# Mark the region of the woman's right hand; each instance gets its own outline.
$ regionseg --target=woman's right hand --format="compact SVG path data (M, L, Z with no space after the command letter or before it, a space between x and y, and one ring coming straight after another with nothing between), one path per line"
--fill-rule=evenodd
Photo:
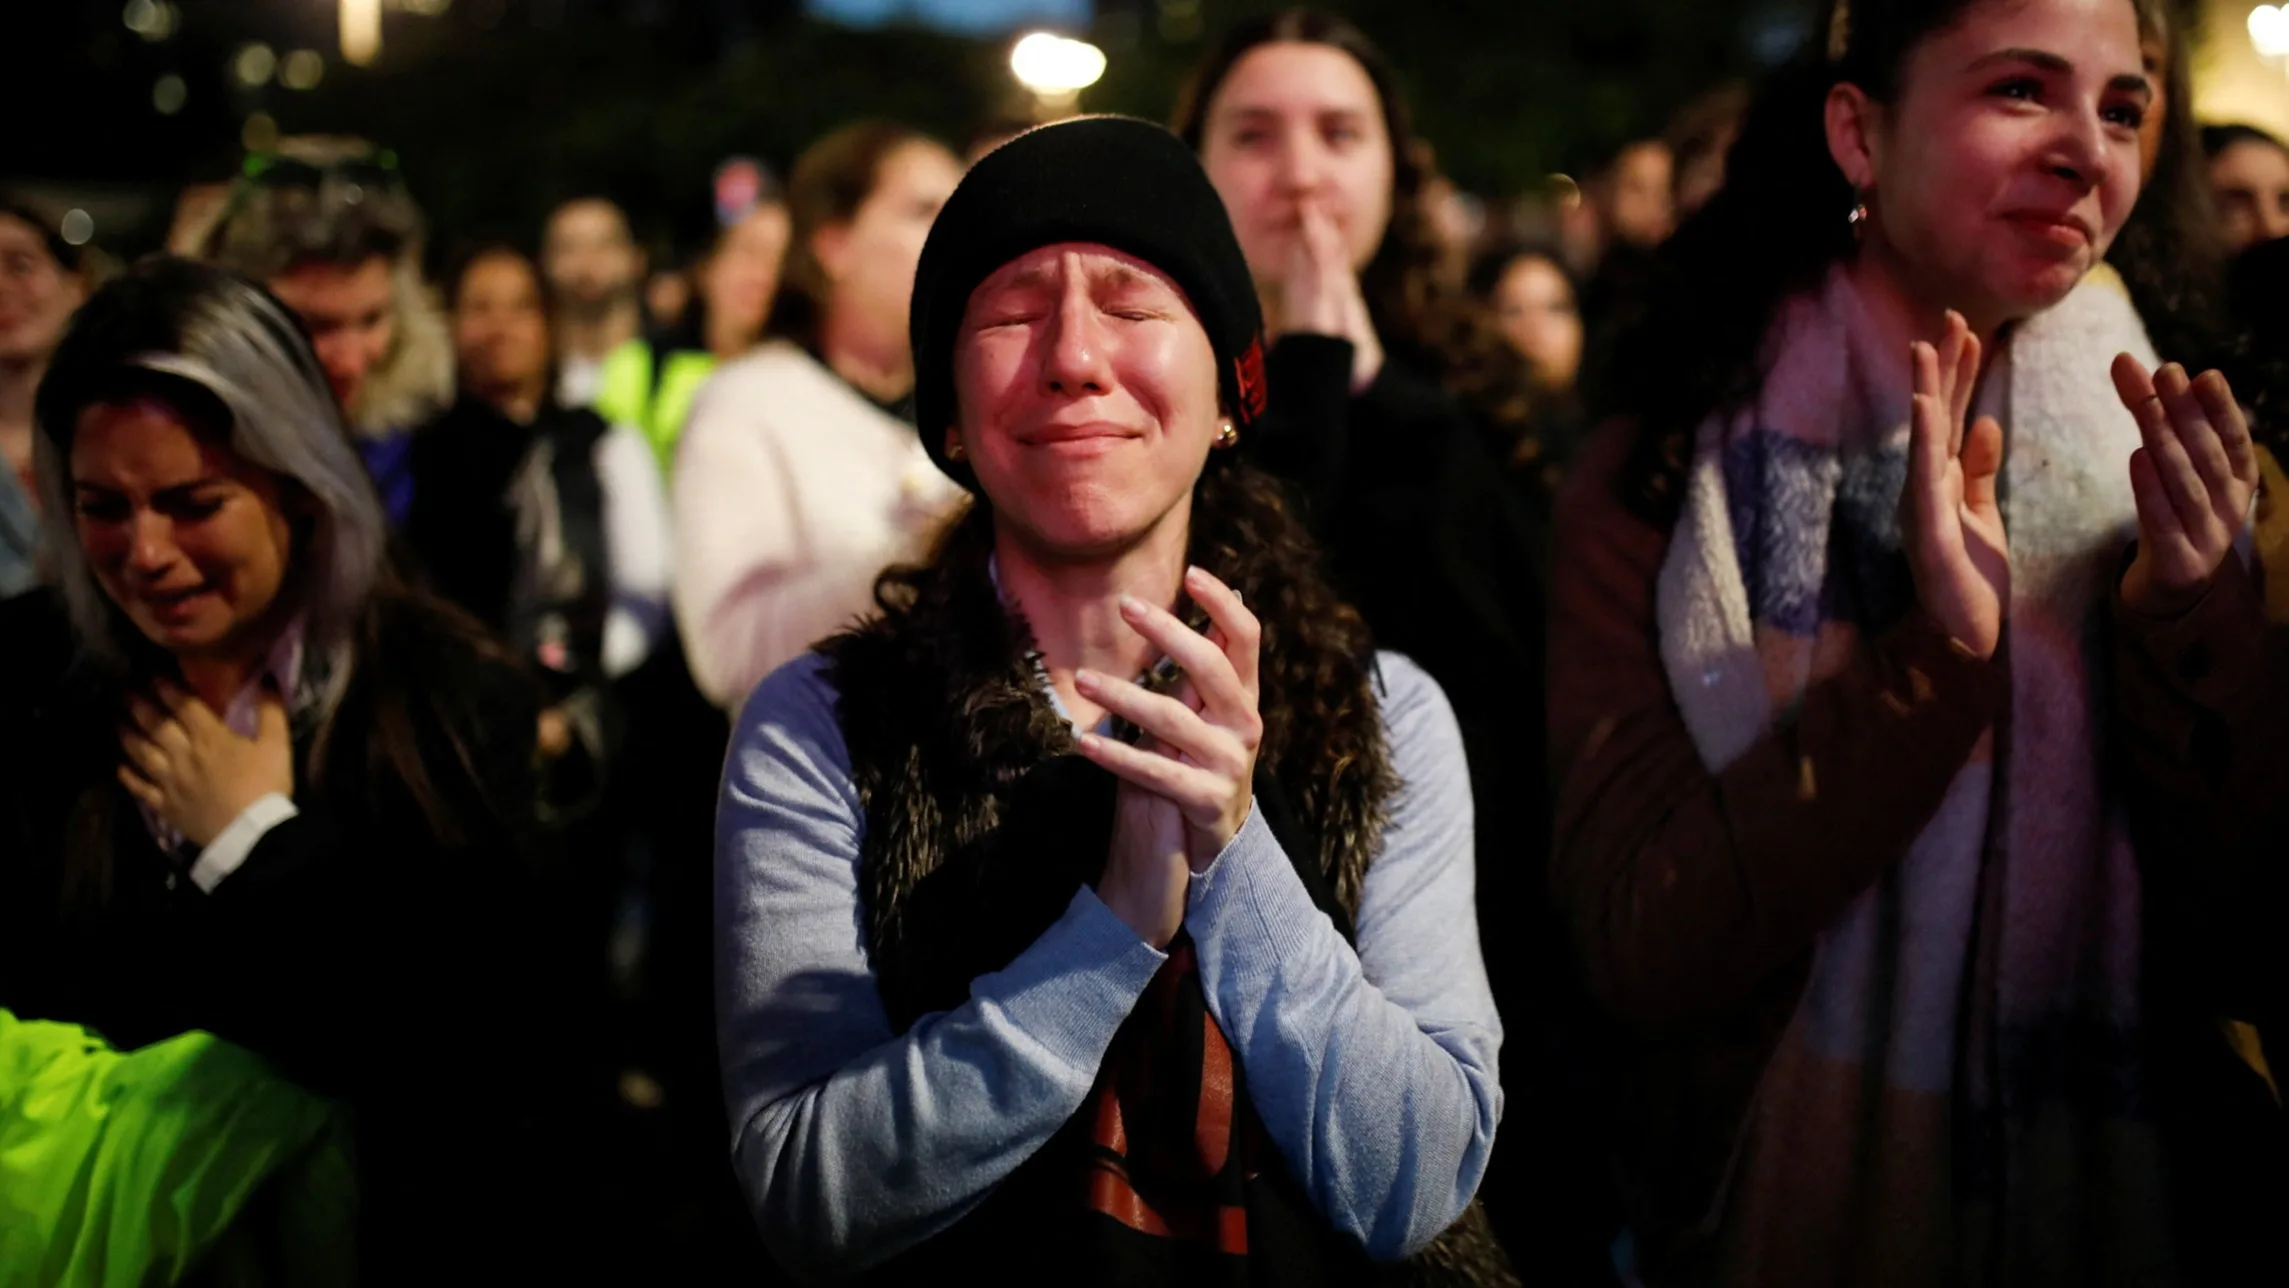
M1287 270L1280 284L1280 325L1282 332L1325 335L1349 340L1354 349L1352 392L1362 392L1379 373L1385 358L1342 235L1332 218L1315 202L1306 199L1299 207L1299 232L1291 245Z
M1983 659L1993 656L2008 609L2010 569L2007 539L1996 487L2003 459L2003 433L1996 419L1985 415L1966 425L1980 364L1980 346L1960 314L1949 311L1946 334L1938 346L1918 341L1910 347L1915 379L1908 472L1899 507L1903 539L1921 606L1950 636Z

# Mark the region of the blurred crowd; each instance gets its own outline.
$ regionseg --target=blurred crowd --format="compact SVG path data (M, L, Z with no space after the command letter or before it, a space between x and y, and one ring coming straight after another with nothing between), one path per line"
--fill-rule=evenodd
M973 424L981 380L926 347L931 257L962 230L939 217L970 199L986 273L1044 245L1103 242L1183 285L1228 394L1216 440L1277 483L1317 570L1243 598L1275 650L1317 647L1306 590L1436 693L1464 788L1448 935L1498 1023L1444 993L1405 1004L1425 1033L1473 1025L1501 1051L1492 1122L1449 1157L1426 1144L1399 1190L1353 1195L1377 1143L1308 1173L1306 1208L1415 1282L2249 1282L2245 1243L2278 1272L2285 1140L2265 1021L2279 1005L2284 248L2289 247L2289 144L2238 122L2195 122L2188 56L2160 4L2132 0L1853 0L1767 86L1722 85L1579 180L1476 196L1442 174L1365 32L1298 10L1237 27L1198 68L1168 121L1229 223L1155 259L1152 229L1080 199L1055 227L1109 232L997 242L1061 126L983 123L972 141L877 119L825 135L784 168L731 157L694 197L712 236L683 263L640 247L618 193L568 197L528 237L478 241L428 224L396 156L364 139L293 136L181 197L164 255L126 262L65 237L60 213L0 193L0 1067L120 1106L81 1148L0 1079L0 1154L14 1180L74 1180L38 1201L1 1201L0 1282L330 1282L327 1203L354 1191L363 1275L707 1282L876 1270L890 1253L929 1250L945 1222L907 1213L935 1180L998 1171L934 1135L1040 1036L905 1057L922 1073L864 1111L896 1124L889 1155L821 1156L802 1115L830 1112L767 1087L805 1035L852 1023L829 986L791 1003L747 985L807 934L880 946L880 881L816 905L758 856L790 831L857 835L927 758L897 735L833 773L784 706L823 642L855 622L967 627L887 569L959 567L967 517L991 509L1005 533L1030 513ZM1394 991L1394 926L1412 904L1372 874L1331 916L1348 940L1324 969ZM1306 835L1401 818L1410 800L1288 784ZM1100 555L999 544L987 565L1006 602ZM1029 625L1048 700L1093 707L1044 610ZM1426 1269L1430 1235L1481 1225L1508 1265ZM968 720L989 697L910 681L869 699ZM1225 1078L1271 1079L1209 980ZM872 652L830 650L848 735ZM1227 236L1252 304L1206 295ZM1184 582L1192 628L1231 638L1215 595ZM1227 353L1219 310L1260 318L1262 343ZM1253 1092L1270 1144L1294 1158L1268 1081ZM1401 1077L1495 1078L1491 1055ZM1418 1087L1383 1110L1410 1123L1444 1101ZM1063 389L1062 341L1040 340L1042 387Z

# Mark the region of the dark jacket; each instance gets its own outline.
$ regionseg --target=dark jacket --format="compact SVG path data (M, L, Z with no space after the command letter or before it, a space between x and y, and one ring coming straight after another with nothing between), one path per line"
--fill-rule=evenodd
M562 1113L556 1072L571 1064L569 1022L553 1000L556 956L540 836L532 819L536 687L439 605L390 590L371 609L317 776L309 775L312 730L297 726L297 816L266 833L240 868L205 894L155 842L117 779L120 688L78 654L55 596L37 593L0 606L6 684L0 691L0 1004L20 1015L84 1023L125 1049L201 1028L255 1051L298 1082L349 1105L358 1131L361 1250L374 1282L397 1282L446 1264L467 1268L534 1264L545 1243L533 1232L546 1179L539 1126ZM383 728L406 733L437 818L374 736Z
M595 465L597 445L609 429L593 411L544 406L532 425L520 425L479 400L465 396L414 435L409 459L415 494L403 531L403 545L419 582L491 627L525 659L562 678L561 685L601 680L603 631L612 593L603 519L603 491ZM518 480L530 468L540 473L536 488L519 489ZM548 528L554 540L520 537L520 525L534 534ZM529 492L524 505L542 512L520 515L520 492Z
M2137 837L2146 921L2145 984L2158 1115L2169 1154L2180 1249L2192 1283L2282 1282L2289 1266L2275 1233L2289 1210L2289 1123L2278 1092L2289 1075L2289 958L2282 927L2289 910L2289 779L2289 625L2267 620L2254 577L2230 556L2199 601L2177 617L2159 620L2133 612L2116 597L2112 619L2114 716Z
M1464 740L1476 813L1477 893L1484 959L1506 1030L1505 1121L1481 1194L1499 1235L1512 1248L1532 1250L1553 1283L1606 1283L1612 1279L1607 1249L1614 1227L1582 1098L1597 1072L1575 1057L1574 1029L1585 1021L1541 879L1550 823L1545 748L1544 601L1539 537L1515 470L1494 458L1488 434L1438 381L1395 353L1365 391L1351 393L1352 345L1332 337L1293 334L1276 343L1267 359L1268 414L1247 436L1241 451L1289 484L1324 552L1336 590L1364 615L1377 647L1406 654L1433 676L1452 702Z

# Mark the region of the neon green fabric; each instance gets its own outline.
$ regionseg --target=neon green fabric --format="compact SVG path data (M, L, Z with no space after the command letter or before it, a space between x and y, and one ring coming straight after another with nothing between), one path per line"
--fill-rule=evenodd
M259 1256L300 1282L348 1265L355 1200L345 1116L333 1104L276 1075L258 1056L204 1032L193 1032L125 1053L78 1025L22 1020L0 1009L0 1287L89 1288L176 1282L223 1246L246 1243L231 1228L264 1185L276 1179L278 1243Z
M593 408L607 423L636 426L650 436L650 430L645 424L650 407L652 376L652 351L648 344L639 339L625 342L606 354Z
M697 392L712 373L717 361L710 353L684 350L670 351L656 382L654 378L654 356L651 346L641 339L626 342L607 355L594 409L609 424L637 426L654 449L664 476L672 476L675 450Z

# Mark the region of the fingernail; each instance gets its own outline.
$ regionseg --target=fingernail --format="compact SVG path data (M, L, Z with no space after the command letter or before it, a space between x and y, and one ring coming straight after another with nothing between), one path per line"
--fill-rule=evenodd
M1075 672L1075 685L1080 688L1095 688L1099 682L1098 673L1088 669L1080 669Z
M1124 614L1131 615L1142 615L1145 611L1145 606L1143 602L1132 595L1124 593L1120 596L1119 607Z

